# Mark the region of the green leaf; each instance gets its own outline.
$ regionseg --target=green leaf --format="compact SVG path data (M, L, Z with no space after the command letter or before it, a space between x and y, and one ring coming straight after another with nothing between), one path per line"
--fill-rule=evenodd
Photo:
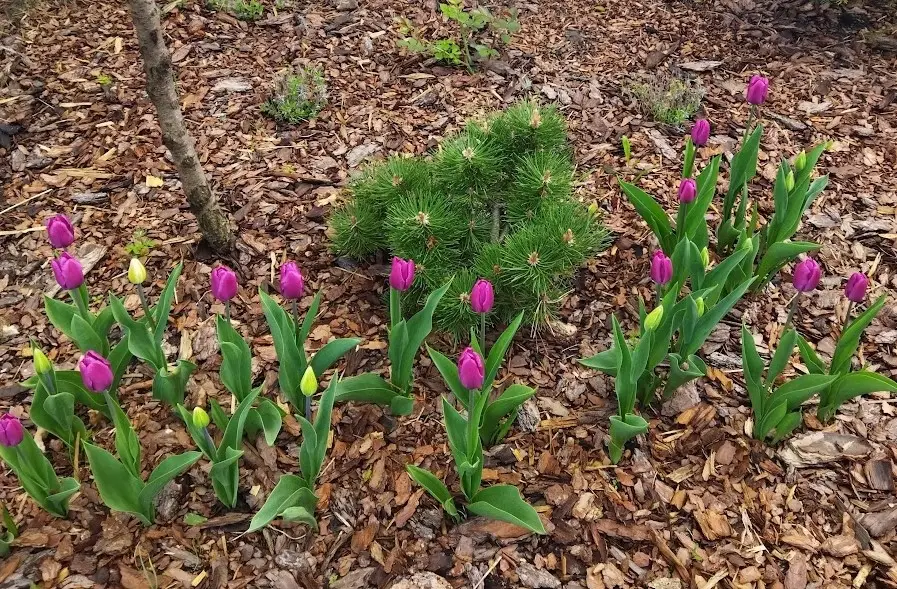
M162 343L170 314L171 304L174 294L177 282L183 268L183 263L178 263L172 271L168 278L154 311L155 331L153 334L154 341L159 345Z
M763 386L762 378L764 367L763 361L758 352L752 335L744 324L742 327L742 361L746 385L748 389L751 403L755 416L755 424L763 412L766 404L767 388Z
M259 511L253 517L246 533L252 533L267 526L285 510L290 507L294 506L302 489L307 489L305 481L301 477L287 474L281 476L274 488Z
M281 514L281 518L286 521L293 521L303 523L310 527L314 531L318 531L318 525L313 513L304 507L300 506L293 506L285 509Z
M407 341L400 353L401 362L399 366L393 365L392 370L398 374L398 384L393 376L393 382L405 390L410 383L414 360L423 342L432 330L432 320L434 311L451 284L451 279L444 286L430 293L423 308L414 315L405 323L407 330Z
M802 414L799 410L784 414L786 415L775 425L773 438L770 443L773 445L777 444L782 440L788 437L802 422Z
M886 301L886 295L881 295L874 304L850 323L844 330L836 345L830 369L830 374L845 374L850 371L851 359L857 350L862 333L880 311Z
M84 441L83 446L100 495L105 505L114 510L133 514L146 525L152 524L152 513L144 513L140 499L140 494L144 487L143 483L130 472L123 464L107 451Z
M799 254L820 249L820 245L810 242L776 242L771 244L761 260L755 274L761 278L762 282L768 282L770 276L776 272L786 263L797 258Z
M105 395L115 428L115 445L118 456L125 468L136 478L140 479L141 453L141 447L137 436L127 416L117 402L109 396Z
M262 399L258 405L257 413L260 419L265 440L268 446L274 446L278 435L282 427L282 412L274 403L267 399Z
M613 347L598 353L591 357L578 360L580 364L600 371L611 376L616 376L617 365L619 361L617 348Z
M217 460L213 462L210 471L210 476L216 496L223 505L233 508L236 504L239 485L239 460L243 454L242 450L222 446L219 450L219 455Z
M416 466L412 464L407 464L406 470L411 478L425 489L442 507L450 517L457 520L460 517L451 494L443 482L429 471Z
M106 342L94 330L92 326L84 319L79 315L75 315L70 326L72 338L78 346L81 351L85 352L92 350L103 355Z
M617 373L615 380L615 391L618 403L618 412L620 416L624 416L632 412L635 404L636 381L633 377L631 368L632 364L631 351L626 341L616 316L612 315L612 323L614 342L614 346L619 352L618 358Z
M78 313L77 308L73 305L61 302L50 297L44 296L45 313L50 321L57 329L68 337L77 344L77 342L72 334L71 327L72 320Z
M209 519L199 514L188 512L184 518L184 523L189 526L196 526L200 525Z
M228 423L219 446L219 456L221 453L222 449L229 448L237 450L242 446L243 433L247 414L249 410L261 391L261 386L250 392L248 396L242 401L241 401Z
M321 293L317 292L303 320L301 327L297 333L297 346L302 350L304 350L304 344L317 316L321 300Z
M335 395L339 380L339 373L334 374L328 387L323 393L319 401L318 408L315 417L314 426L318 442L314 448L314 456L317 466L314 476L309 475L305 476L310 485L313 485L323 464L327 449L327 444L331 428L331 421L332 409L335 402Z
M694 201L688 206L684 231L677 227L677 232L680 238L686 237L697 246L698 251L707 246L709 241L706 215L715 195L720 161L720 156L714 156L698 177L696 181L698 188L698 193Z
M753 433L755 439L765 441L770 434L786 417L788 412L786 403L770 403L763 413L759 413L755 415L755 421Z
M694 355L689 356L684 363L682 359L678 354L669 353L669 360L670 368L663 392L663 396L667 397L680 387L686 383L706 375L707 367L703 360ZM683 363L687 366L683 369Z
M52 493L47 496L47 509L50 513L59 517L67 517L68 511L68 504L71 497L80 491L80 483L72 477L66 477L59 480L59 484L56 492Z
M671 256L675 246L675 239L668 215L653 197L634 185L620 180L621 188L642 218L649 226L661 245L664 252Z
M700 317L696 325L692 338L684 343L680 351L683 356L695 354L700 348L718 323L741 298L754 281L754 278L750 278L741 284L711 308L707 309L704 315Z
M390 413L394 416L406 416L412 414L414 403L414 398L400 395L394 396L389 404Z
M114 378L109 390L113 392L117 391L118 386L127 369L127 368L134 356L129 349L128 336L126 331L121 341L113 347L107 359L112 367Z
M43 408L48 415L52 416L53 422L58 423L59 429L55 431L45 427L71 448L75 443L76 433L80 433L80 439L84 439L88 436L82 421L74 413L75 397L69 393L60 392L46 397L43 403ZM35 424L40 425L36 419L35 410L38 406L36 393L35 400L32 404L31 411L31 417Z
M730 168L730 177L729 188L727 198L737 195L742 189L747 184L751 181L756 174L757 161L760 141L763 131L763 125L758 125L744 143L742 147L739 151L733 158ZM728 214L729 210L724 212Z
M495 485L481 490L474 497L473 502L466 506L470 512L489 518L510 523L539 534L545 534L544 526L535 509L524 500L516 487L509 485Z
M128 334L128 344L130 352L135 356L152 365L157 373L166 367L166 358L160 344L154 340L148 326L144 323L135 321L131 318L120 299L110 294L109 303L116 320L119 324Z
M380 376L373 373L365 373L340 380L336 392L336 402L347 402L351 401L377 404L389 406L394 398L402 395Z
M152 472L146 484L140 493L138 501L145 512L151 515L154 513L153 504L153 499L169 482L187 470L200 459L203 453L196 451L189 451L182 454L168 457L159 464Z
M820 394L820 404L818 410L820 421L825 422L832 418L842 403L855 397L875 392L897 392L897 382L883 375L863 370L838 377L828 390Z
M801 357L810 373L815 374L825 374L829 371L825 363L816 352L802 336L798 335L797 342Z
M778 346L769 365L765 382L765 386L769 387L787 366L794 349L797 338L797 331L790 327L782 336L778 344Z
M186 387L190 377L196 368L196 365L186 360L179 360L173 371L157 372L153 380L153 397L172 406L184 403Z
M516 419L518 408L536 393L536 389L520 384L513 384L505 389L499 397L487 405L483 414L480 427L480 433L483 443L489 445L497 443L501 439L498 435L502 430L502 424L506 419L510 422L504 430L505 432Z
M483 388L483 392L488 394L513 338L520 326L525 312L521 311L496 341L489 352L485 365L485 376Z
M789 411L795 410L815 394L824 392L837 377L830 375L804 374L784 383L773 392L769 405L784 404Z
M362 341L358 338L341 338L329 342L325 345L312 356L310 363L316 375L320 376L342 357L345 354L354 349Z
M625 444L630 440L641 434L647 433L648 429L648 423L640 416L629 413L622 417L615 415L610 416L610 427L609 432L610 436L609 453L609 457L613 464L617 464L622 457Z
M225 387L239 400L248 396L252 387L251 350L243 338L224 317L218 314L216 321L219 344L222 354L222 361L219 374Z
M279 383L281 390L294 407L303 407L304 399L300 391L300 381L306 367L306 359L304 351L298 347L292 321L283 309L261 289L259 292L262 308L268 323L274 343L279 365L278 370Z
M470 393L460 382L457 365L444 355L438 351L427 345L427 350L430 357L446 384L454 395L466 409L468 406L468 398Z

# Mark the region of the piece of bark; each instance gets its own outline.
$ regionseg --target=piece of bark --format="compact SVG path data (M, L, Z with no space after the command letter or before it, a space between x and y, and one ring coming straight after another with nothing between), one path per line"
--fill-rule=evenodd
M890 460L870 460L864 464L865 474L870 487L877 490L884 491L890 491L894 489L892 466Z
M778 453L780 458L789 466L795 468L800 468L833 462L843 459L858 459L867 456L872 450L871 445L865 440L856 436L829 432L815 432L792 438Z

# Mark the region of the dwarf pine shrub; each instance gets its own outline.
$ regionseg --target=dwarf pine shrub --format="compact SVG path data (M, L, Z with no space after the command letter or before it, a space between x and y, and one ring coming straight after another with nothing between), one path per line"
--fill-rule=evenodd
M469 293L477 278L486 278L495 285L496 303L489 320L507 322L523 309L528 323L537 325L551 318L562 300L572 274L583 262L605 246L607 232L596 216L573 196L574 166L563 119L555 107L543 107L533 102L520 102L503 112L491 115L485 122L470 121L462 131L445 139L436 152L427 157L394 157L369 167L351 183L351 196L330 218L334 251L358 259L380 251L415 261L420 277L405 296L419 304L432 291L454 277L433 318L438 329L458 334L466 332L479 321L470 306Z

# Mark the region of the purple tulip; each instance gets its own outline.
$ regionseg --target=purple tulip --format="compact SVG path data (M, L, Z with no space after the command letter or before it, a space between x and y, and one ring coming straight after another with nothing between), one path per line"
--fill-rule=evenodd
M56 280L60 287L66 290L73 290L80 287L84 280L83 269L80 262L77 259L66 252L62 252L59 257L51 261L51 266Z
M769 87L769 80L765 77L759 75L755 75L751 77L745 92L746 101L750 104L755 105L761 105L766 101Z
M857 272L851 275L845 286L845 296L851 301L855 303L862 302L865 298L866 292L868 285L868 279L863 273Z
M458 365L459 378L462 385L469 390L479 389L484 384L485 370L483 361L480 355L470 347L466 347L459 358Z
M393 257L392 266L389 279L391 287L399 291L404 291L408 290L414 281L415 273L415 264L413 260L405 260L397 257Z
M11 414L7 413L0 417L0 445L7 447L14 447L19 445L24 438L24 429L19 418Z
M61 213L50 218L46 222L46 227L49 241L54 248L63 249L67 247L73 243L75 239L75 231L73 225L67 217Z
M671 280L673 273L672 260L659 250L653 256L651 261L650 276L653 281L659 285L663 286Z
M685 204L693 202L697 193L697 186L695 180L690 178L685 178L681 180L678 193L679 201Z
M283 296L288 299L297 299L301 298L304 292L304 280L301 272L297 264L293 260L283 264L280 269L280 291Z
M87 389L95 393L101 393L107 390L111 385L114 379L113 371L108 360L98 353L90 349L82 358L79 363L79 369L83 383Z
M795 288L801 292L810 292L816 288L821 278L821 268L817 262L811 258L807 258L796 265L793 274L793 283Z
M691 134L692 142L697 146L704 146L708 142L711 130L710 122L705 119L698 119L692 127Z
M494 291L493 286L490 281L483 279L479 279L474 285L471 292L471 305L474 312L484 314L489 313L494 305Z
M238 282L237 277L234 271L225 265L221 265L213 269L211 276L211 290L214 297L220 301L227 302L233 298L238 293Z

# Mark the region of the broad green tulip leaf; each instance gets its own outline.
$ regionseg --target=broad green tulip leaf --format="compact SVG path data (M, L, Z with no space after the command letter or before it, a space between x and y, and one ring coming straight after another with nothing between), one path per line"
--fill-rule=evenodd
M304 407L304 398L300 391L300 381L307 364L305 353L297 344L292 320L280 306L263 291L259 291L262 308L269 326L274 343L279 365L278 370L280 389L294 407Z
M756 271L756 275L766 282L770 276L776 272L786 263L797 258L799 254L820 249L820 245L812 242L792 242L776 242L771 244L766 252L763 256Z
M274 488L259 511L253 517L246 533L254 532L265 527L285 510L296 503L301 489L307 489L305 482L300 476L286 474L281 476Z
M489 352L485 362L485 377L482 391L487 394L491 389L496 376L514 336L519 328L523 319L523 312L520 312L511 323L503 332L496 341Z
M344 355L355 348L362 341L358 338L341 338L329 342L325 345L312 356L310 364L318 378Z
M748 137L737 154L733 158L730 168L730 178L728 196L734 196L741 192L743 187L749 183L756 174L756 169L760 142L763 132L763 125L758 125ZM725 214L730 211L724 211Z
M108 358L107 359L112 367L114 378L109 390L114 393L117 389L121 379L124 375L130 362L134 356L130 351L127 332L124 332L122 340L112 348Z
M72 319L71 327L71 336L81 351L85 352L92 350L100 354L105 354L104 347L107 345L104 339L99 336L88 322L79 315L75 315Z
M786 367L793 353L797 338L797 331L790 327L781 337L776 350L770 362L764 384L768 387L772 385L776 379Z
M321 293L317 292L314 297L312 303L307 312L300 328L296 331L297 345L301 351L304 349L304 344L310 332L318 313L321 300ZM284 310L284 315L288 317L288 316Z
M423 308L406 321L407 335L407 341L404 348L400 353L402 360L400 366L392 365L392 371L398 371L400 386L407 387L410 382L415 357L424 341L432 330L432 320L434 311L453 281L449 280L440 288L430 293Z
M668 397L677 389L686 383L706 375L707 367L703 360L694 355L689 356L685 361L677 354L670 353L669 358L670 368L668 377L663 392L663 397Z
M648 225L658 240L663 250L667 255L671 255L675 246L675 239L668 215L653 197L634 185L626 182L620 181L621 188L638 213Z
M692 338L684 343L680 351L683 356L695 354L704 343L706 339L720 321L741 298L754 281L754 278L749 278L712 307L707 309L703 316L698 319Z
M157 373L166 366L165 356L160 344L156 342L147 324L133 320L120 300L114 295L109 296L109 305L118 323L128 334L128 344L130 352L135 356L151 364Z
M77 308L73 305L62 302L45 295L44 298L45 312L49 320L56 328L70 339L77 344L72 334L71 327L72 320L78 313Z
M318 525L313 513L310 513L305 507L297 506L289 507L282 512L281 517L283 520L303 523L313 530L318 531Z
M470 512L489 518L510 523L539 534L546 534L544 526L536 510L523 499L517 487L509 485L493 485L478 492L468 506Z
M223 437L219 446L219 454L223 448L229 448L237 450L241 447L246 419L247 414L262 389L259 387L252 390L246 398L240 402L234 413L231 417L224 432Z
M874 392L897 392L897 383L883 375L863 370L838 377L828 390L821 393L818 414L820 421L824 422L830 420L841 404L850 399Z
M117 459L107 451L84 441L83 446L100 495L105 505L114 510L133 514L146 525L152 524L152 513L145 513L140 500L140 495L144 487L142 481L136 477Z
M80 483L72 477L64 477L59 480L58 490L48 495L46 500L48 505L48 511L53 515L60 517L67 517L68 511L68 504L71 497L80 491Z
M154 513L153 500L163 487L176 477L186 471L201 458L202 453L197 451L189 451L182 454L171 456L162 461L152 472L146 484L141 491L138 500L145 512L151 515Z
M632 414L627 414L622 418L616 414L610 417L610 433L609 456L613 464L617 464L622 457L625 445L630 440L641 434L647 433L648 429L648 423L640 416Z
M259 417L265 441L270 446L274 446L278 435L282 427L282 421L283 415L280 409L274 403L267 399L262 399L260 402L255 414Z
M774 391L769 404L784 403L788 410L792 411L798 408L815 394L819 393L822 395L837 378L838 376L813 374L804 374L785 382Z
M520 384L513 384L505 389L500 396L486 406L481 422L480 431L481 438L483 443L489 445L495 444L501 439L497 434L502 430L503 422L506 420L510 422L505 432L516 419L518 408L536 393L536 389Z
M411 478L425 489L440 505L450 517L457 520L460 517L451 494L449 490L442 481L429 471L416 466L412 464L407 464L406 470Z
M461 384L458 371L457 365L444 355L431 347L427 346L428 353L433 363L441 375L444 381L458 401L467 409L470 392Z
M336 402L347 402L351 401L377 404L389 406L394 398L401 395L391 384L375 373L365 373L343 379L338 382L336 393Z
M751 403L755 416L762 415L765 408L766 397L768 388L764 387L762 378L764 367L763 361L757 351L753 336L746 326L742 324L742 356L744 375Z
M797 343L802 360L811 374L824 374L829 370L825 363L816 352L802 336L798 335Z
M583 365L600 371L611 376L616 376L617 365L619 360L618 359L617 349L612 347L587 358L580 359L579 363Z
M802 422L802 413L799 411L795 411L788 413L775 425L773 438L770 443L774 446L790 435Z
M239 459L243 456L243 451L229 447L223 447L219 449L220 460L213 462L210 471L210 476L216 496L222 504L232 508L236 505L239 482Z
M153 334L153 338L157 345L161 345L164 338L165 331L170 313L171 306L177 282L183 268L183 263L178 263L172 271L168 278L154 311L155 331Z
M389 403L390 414L394 416L406 416L411 414L413 410L414 398L401 395L395 395Z
M186 360L179 360L173 371L157 372L153 380L153 397L172 406L184 403L186 387L190 377L196 368L196 365Z
M844 375L850 371L851 359L856 352L863 332L879 312L885 303L886 295L882 295L868 309L853 320L844 330L836 345L829 373Z
M225 387L240 400L248 396L252 387L251 350L243 338L226 319L218 314L217 319L217 331L219 344L222 354L222 361L220 369L220 377Z

